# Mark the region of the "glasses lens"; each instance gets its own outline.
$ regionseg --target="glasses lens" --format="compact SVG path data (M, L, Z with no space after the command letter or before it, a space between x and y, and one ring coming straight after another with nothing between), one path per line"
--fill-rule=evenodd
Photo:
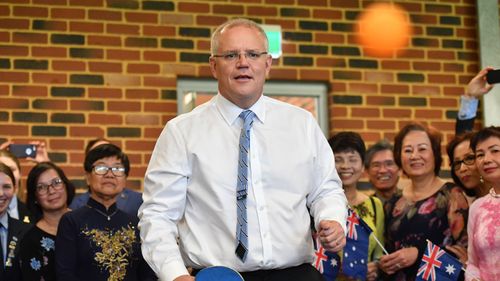
M123 167L112 167L111 169L112 173L116 176L124 176L125 174L125 168Z
M38 184L36 187L36 191L40 194L45 194L47 192L49 185L43 184Z
M94 170L95 174L102 175L106 174L108 170L108 167L100 165L96 165L98 166L94 166Z
M473 155L467 155L463 160L463 161L466 165L470 165L474 164L475 160L475 156Z

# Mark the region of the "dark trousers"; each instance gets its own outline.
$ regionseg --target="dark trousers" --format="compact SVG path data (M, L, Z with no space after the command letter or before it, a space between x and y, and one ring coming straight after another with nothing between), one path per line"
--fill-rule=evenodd
M297 266L283 269L261 270L249 272L240 272L245 281L325 281L325 280L319 271L318 271L310 264L304 264ZM194 276L200 270L194 270L193 272Z

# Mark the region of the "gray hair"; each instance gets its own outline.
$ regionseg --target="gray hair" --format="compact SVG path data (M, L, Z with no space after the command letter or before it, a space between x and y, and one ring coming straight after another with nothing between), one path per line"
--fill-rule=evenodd
M385 151L388 150L392 152L393 150L393 145L386 139L382 139L373 145L366 151L366 155L364 165L366 169L368 169L370 165L370 163L373 158L375 154L381 151Z
M242 18L236 18L225 22L216 28L212 35L211 40L211 53L212 55L217 53L219 45L219 38L222 32L231 28L239 26L243 26L255 29L262 35L265 40L266 51L268 51L269 45L268 39L266 33L260 25L253 21L248 19Z

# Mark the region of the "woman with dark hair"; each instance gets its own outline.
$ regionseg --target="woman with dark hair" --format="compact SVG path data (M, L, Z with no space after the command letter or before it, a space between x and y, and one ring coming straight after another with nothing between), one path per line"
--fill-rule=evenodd
M446 182L438 176L442 162L441 149L441 136L436 130L417 123L409 123L395 136L394 153L396 163L410 180L410 184L404 187L402 194L394 197L385 205L387 209L386 240L387 249L390 254L382 256L380 260L380 268L388 274L391 280L414 280L428 240L441 247L457 245L465 248L467 241L466 225L468 209L467 201L460 188L454 184Z
M451 175L454 181L458 186L462 187L464 191L472 200L485 195L488 193L488 189L484 181L480 175L475 164L475 157L474 153L470 147L470 141L474 133L470 132L466 132L466 133L455 136L448 144L446 148L450 162L451 170Z
M376 197L367 195L357 189L357 185L364 172L364 163L366 148L363 140L359 134L355 132L339 132L330 139L329 143L334 153L336 169L342 182L342 185L349 204L353 209L374 232L370 235L369 242L367 272L366 280L376 280L380 278L378 271L377 261L383 253L381 248L377 244L374 237L383 243L384 239L383 235L384 231L384 212L382 202ZM340 276L339 280L343 280L348 279Z
M60 219L65 213L69 211L68 205L71 201L75 193L75 189L64 173L56 164L49 162L42 162L34 166L30 172L27 179L27 205L37 222L24 237L21 243L20 259L21 265L22 277L24 281L52 280L56 280L55 265L55 240Z
M475 154L477 170L490 185L490 189L488 194L476 200L470 207L469 220L467 230L469 238L468 253L469 260L467 265L466 280L500 280L500 219L497 218L500 211L500 127L491 126L481 130L472 137L470 145Z
M17 184L14 174L8 166L0 162L0 280L18 281L21 277L20 273L18 257L20 246L19 242L30 227L30 225L18 220L14 219L9 215L7 210L10 202L14 196L14 192Z
M85 158L84 165L87 183L91 191L90 196L85 206L66 214L61 218L56 239L56 265L57 279L66 281L81 280L93 280L98 281L113 280L117 281L158 280L144 260L141 252L137 218L118 209L116 205L116 198L122 191L125 186L130 167L127 155L118 147L112 144L101 144L89 151Z

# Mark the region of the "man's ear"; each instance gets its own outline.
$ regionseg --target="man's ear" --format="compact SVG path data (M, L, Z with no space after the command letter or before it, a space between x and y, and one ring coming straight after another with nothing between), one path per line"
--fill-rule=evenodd
M217 67L216 61L215 58L211 57L209 59L210 69L212 74L215 79L217 79L216 67Z

